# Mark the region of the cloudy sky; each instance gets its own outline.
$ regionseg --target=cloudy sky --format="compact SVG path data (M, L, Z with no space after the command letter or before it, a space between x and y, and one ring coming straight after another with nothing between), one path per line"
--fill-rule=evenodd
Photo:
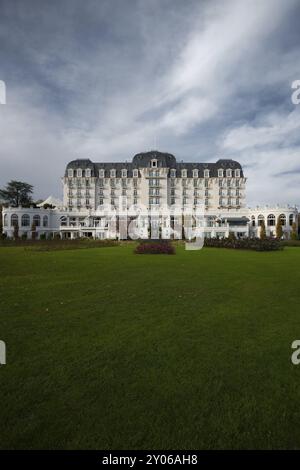
M155 149L172 153L180 160L204 162L215 161L219 158L232 158L240 161L248 178L248 204L269 203L300 203L300 106L291 103L292 82L300 78L300 0L234 0L218 1L184 0L0 0L0 80L5 81L7 89L7 105L0 105L0 186L13 178L35 185L35 197L61 196L61 177L68 161L75 158L90 158L95 161L129 161L135 153Z

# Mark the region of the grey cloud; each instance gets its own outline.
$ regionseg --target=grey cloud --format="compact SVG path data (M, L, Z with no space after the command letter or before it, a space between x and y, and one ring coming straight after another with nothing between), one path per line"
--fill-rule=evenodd
M300 9L297 1L202 1L157 0L149 1L91 1L66 0L50 2L1 0L2 13L0 21L0 69L8 89L8 104L0 109L1 142L0 159L0 185L12 177L27 180L36 186L36 196L60 195L59 179L68 160L77 157L88 157L99 161L130 159L134 153L152 148L157 144L160 149L172 152L180 159L211 161L223 156L233 157L244 163L249 179L249 201L277 202L278 195L292 203L298 201L298 187L279 193L288 180L291 169L297 166L299 150L298 128L299 112L290 103L290 82L297 78L300 55L298 25L294 19ZM280 179L272 175L281 174Z

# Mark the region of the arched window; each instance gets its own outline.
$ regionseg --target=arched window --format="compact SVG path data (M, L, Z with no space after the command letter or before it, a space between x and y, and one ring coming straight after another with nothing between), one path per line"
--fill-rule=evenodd
M252 227L255 227L256 226L255 217L256 216L252 216L251 219L251 223Z
M43 218L43 227L48 227L48 216L45 215Z
M295 215L291 214L289 216L289 225L292 226L294 222L294 216Z
M258 217L258 226L261 226L265 219L263 215L260 214Z
M7 214L4 214L3 223L4 226L6 227L8 224L8 218Z
M28 214L23 214L22 216L21 223L22 227L25 227L30 226L30 218Z
M11 217L11 226L15 227L18 226L18 215L16 214L12 214Z
M280 224L283 226L287 225L286 224L286 218L285 214L281 214L279 217Z
M38 215L34 215L33 218L33 224L36 226L34 227L39 227L40 225L40 216Z
M66 226L67 224L67 217L65 216L63 216L60 218L61 226Z
M267 218L267 225L270 226L275 226L276 224L276 219L274 214L269 214Z

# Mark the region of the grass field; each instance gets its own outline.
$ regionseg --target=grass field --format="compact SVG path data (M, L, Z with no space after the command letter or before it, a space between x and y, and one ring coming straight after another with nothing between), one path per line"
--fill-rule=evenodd
M16 248L0 248L0 338L7 344L7 365L0 367L0 448L88 448L109 449L300 448L300 368L291 364L291 342L300 338L300 248L286 248L281 252L262 253L208 248L197 252L188 252L178 247L176 256L132 255L133 246L127 245L118 247L61 251L37 252Z

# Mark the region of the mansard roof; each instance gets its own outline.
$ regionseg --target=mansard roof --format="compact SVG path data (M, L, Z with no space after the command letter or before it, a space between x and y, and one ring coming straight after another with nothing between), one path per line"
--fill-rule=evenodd
M210 177L217 177L219 169L241 169L241 177L243 177L243 171L239 162L231 159L220 159L214 163L208 162L210 163L177 162L175 156L171 154L157 151L158 150L152 150L148 152L139 153L134 156L131 162L104 162L94 163L89 159L79 159L69 162L66 168L65 177L68 173L68 169L91 169L92 176L97 176L99 173L99 169L103 169L107 171L114 169L116 170L116 176L121 178L121 169L128 169L128 177L132 177L132 170L134 169L151 167L151 160L157 160L157 168L164 168L175 169L180 171L183 169L187 170L187 177L193 177L193 170L198 169L199 173L198 177L203 177L205 168L206 169L210 170Z

